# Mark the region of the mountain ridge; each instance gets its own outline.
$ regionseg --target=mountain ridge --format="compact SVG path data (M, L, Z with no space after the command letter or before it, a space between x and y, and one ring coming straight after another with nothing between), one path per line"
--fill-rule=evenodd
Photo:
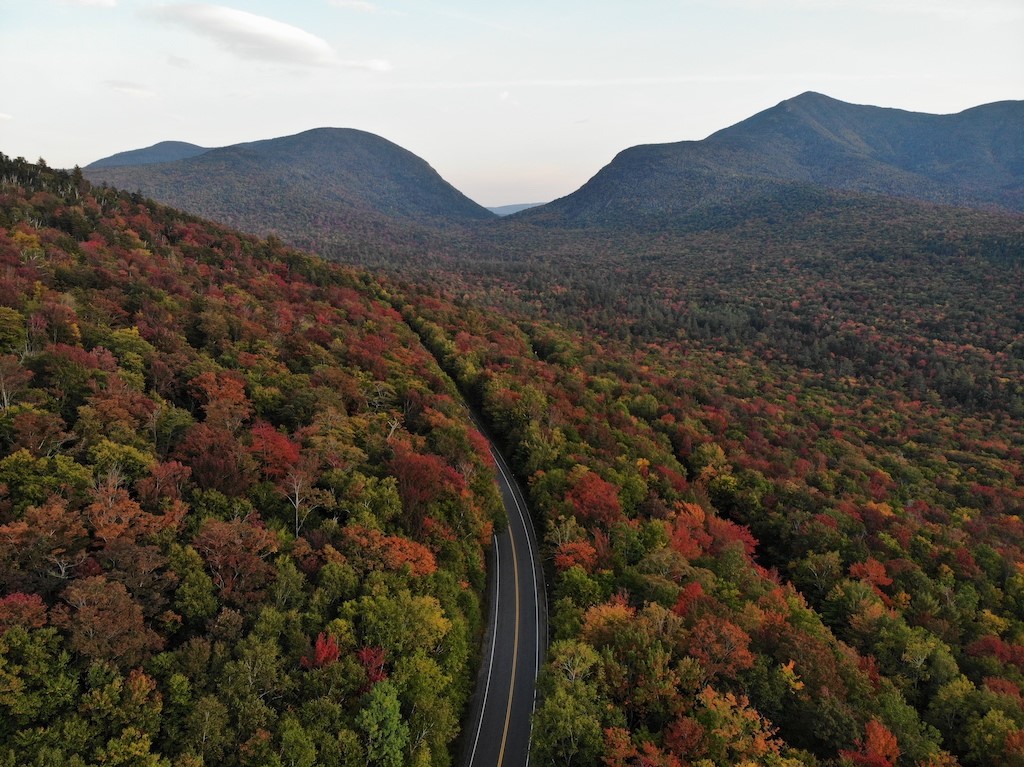
M163 141L148 147L120 152L93 162L84 166L84 170L103 168L153 164L165 162L172 162L185 159L202 154L211 149L183 141Z
M317 128L288 136L229 145L171 162L113 167L91 165L83 174L91 181L140 192L159 201L255 234L276 234L299 246L319 248L325 238L357 248L382 239L422 239L424 232L493 219L497 216L468 198L440 176L424 159L378 135L351 128Z
M704 220L711 208L745 206L760 199L785 201L793 196L827 197L838 192L904 197L928 202L1024 212L1024 102L1010 101L977 106L954 115L932 115L888 108L850 104L808 91L697 141L639 145L621 151L580 189L545 206L515 214L516 218L546 223L616 225L632 219L637 222L671 219L681 222Z
M316 128L293 135L205 150L182 142L168 142L98 160L83 171L90 180L139 191L158 200L256 234L276 234L297 245L349 259L383 241L420 250L446 246L436 234L504 218L536 224L567 227L716 229L754 218L799 217L864 195L898 198L953 206L1024 212L1024 101L1004 101L972 107L956 114L936 115L885 107L851 104L809 90L700 140L638 145L624 149L580 188L565 197L520 211L492 210L479 206L442 178L424 159L377 135L352 128ZM164 162L168 151L199 153Z

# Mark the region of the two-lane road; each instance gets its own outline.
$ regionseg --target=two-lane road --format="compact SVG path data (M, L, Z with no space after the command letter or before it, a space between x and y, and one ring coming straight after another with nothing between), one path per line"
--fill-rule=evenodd
M524 767L528 765L537 675L547 646L545 589L536 538L523 495L507 465L492 443L491 450L497 465L499 486L508 517L508 528L495 536L490 565L490 614L483 650L481 668L463 744L465 767Z

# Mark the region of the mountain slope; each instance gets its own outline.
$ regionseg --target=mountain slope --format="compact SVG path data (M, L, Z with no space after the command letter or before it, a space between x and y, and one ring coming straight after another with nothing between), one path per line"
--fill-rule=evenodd
M370 274L327 264L270 239L261 241L130 195L85 185L76 175L0 156L0 393L0 764L99 765L130 751L134 764L242 766L256 764L361 765L377 743L382 708L397 733L389 743L404 765L451 766L476 667L473 648L480 634L485 552L500 504L486 441L472 426L452 386Z
M292 242L309 246L341 240L363 242L425 228L433 229L495 218L494 214L470 200L445 181L423 159L374 134L350 129L320 128L290 136L218 148L193 157L156 165L87 168L84 175L91 180L142 193L190 212L258 234L274 232Z
M675 223L713 223L724 214L756 215L760 209L781 203L786 209L821 206L833 197L832 191L888 195L970 207L996 207L1024 211L1024 102L1003 102L980 106L955 115L933 115L849 104L815 93L804 93L700 141L638 146L625 150L578 191L549 205L518 214L527 220L588 224L611 224L673 219Z
M94 162L84 167L86 170L125 166L144 165L182 160L202 154L210 149L186 142L174 141L165 141L146 148L121 152Z

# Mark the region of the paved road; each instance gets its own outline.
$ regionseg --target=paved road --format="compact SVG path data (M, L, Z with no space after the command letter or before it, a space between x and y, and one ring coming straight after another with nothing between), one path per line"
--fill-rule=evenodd
M515 483L512 472L492 444L491 450L497 464L499 485L508 517L508 529L495 536L490 563L490 614L482 655L482 663L463 745L464 767L524 767L528 766L537 673L546 651L546 608L543 572L540 565L536 538L522 493Z

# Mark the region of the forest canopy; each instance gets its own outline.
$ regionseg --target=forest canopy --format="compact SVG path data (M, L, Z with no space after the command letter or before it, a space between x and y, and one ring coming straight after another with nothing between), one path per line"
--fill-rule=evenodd
M1024 222L1016 216L838 194L821 207L656 231L559 229L514 221L402 245L385 273L338 266L270 239L256 239L60 171L0 158L0 764L448 765L452 761L478 658L487 547L501 514L487 442L468 420L463 397L481 413L526 488L549 579L550 647L532 727L536 764L687 767L938 767L1024 764L1024 312Z

